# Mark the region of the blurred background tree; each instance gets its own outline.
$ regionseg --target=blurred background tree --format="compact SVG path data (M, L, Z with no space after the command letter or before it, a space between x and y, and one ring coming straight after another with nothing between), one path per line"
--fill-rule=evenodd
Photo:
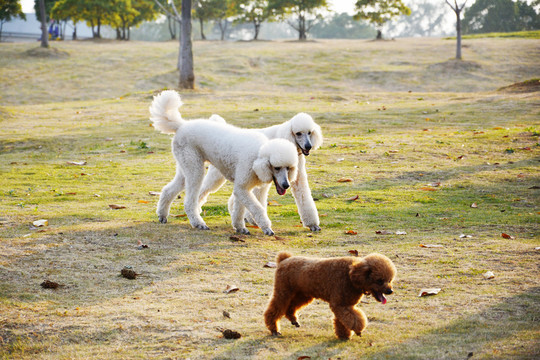
M526 1L498 0L476 0L472 5L465 10L463 21L463 29L464 33L508 32L540 29L540 16L532 5L529 5ZM539 5L540 1L535 2Z
M401 15L410 15L411 11L403 2L402 0L357 0L355 5L356 13L354 16L355 19L364 19L371 23L377 27L377 34L376 39L382 39L382 26L387 22Z

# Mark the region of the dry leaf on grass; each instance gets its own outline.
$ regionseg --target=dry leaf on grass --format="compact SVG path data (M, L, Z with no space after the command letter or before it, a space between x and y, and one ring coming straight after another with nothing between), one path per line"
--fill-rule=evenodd
M287 240L287 238L275 235L274 236L275 239L280 241Z
M141 240L138 240L137 248L138 250L142 250L148 248L148 245L144 244L143 244Z
M273 200L269 200L271 201L268 201L268 205L271 206L280 206L282 205L277 202L278 201Z
M421 188L420 189L420 190L425 191L437 191L438 189L431 187L423 187Z
M308 360L312 358L309 356L301 356L296 359L298 360Z
M469 206L472 208L478 208L478 205L475 203L473 203Z
M435 182L427 184L427 186L434 187L439 187L441 184L441 182Z
M242 335L239 332L229 329L215 328L222 333L224 338L227 339L237 339L241 338Z
M48 220L44 219L40 219L40 220L33 221L33 226L37 227L48 226Z
M324 198L331 198L335 195L324 193L320 195Z
M120 209L124 209L127 207L120 205L111 204L108 206L112 209L116 209L114 210Z
M172 214L168 216L172 217L176 217L177 218L181 217L185 217L188 215L184 214L176 214L174 215Z
M505 233L502 233L501 236L506 239L510 239L513 240L516 238L513 236L509 235Z
M149 202L145 200L138 200L138 203L148 204Z
M347 182L351 182L353 181L352 178L346 178L344 177L339 179L336 181L342 183Z
M228 238L232 241L235 242L245 242L245 240L241 237L237 235L232 235Z
M257 225L247 224L246 223L246 227L253 228L257 229L259 227Z
M48 280L44 280L40 285L42 288L47 289L56 289L60 287L63 287L64 285L58 283L53 281Z
M396 231L395 234L398 235L407 235L407 232L403 231Z
M440 288L423 288L425 289L421 289L419 295L417 296L421 297L433 295L437 295L441 290Z
M420 244L420 247L429 248L442 248L443 246L444 245L434 244Z
M120 272L123 277L131 280L136 279L137 276L142 275L137 273L130 267L132 266L125 266Z
M67 164L71 165L82 166L87 164L87 162L85 161L68 161Z
M379 230L375 231L376 234L383 235L393 235L394 233L393 231L383 230Z
M459 238L472 238L472 235L470 235L460 234Z
M262 267L267 268L277 268L277 263L275 262L268 262Z
M352 230L347 230L346 229L345 234L352 235L356 235L357 233L356 231Z
M351 202L356 200L360 197L357 195L354 196L346 199L346 201L351 201Z
M234 285L227 285L226 290L225 288L224 293L228 293L227 294L238 291L240 289Z
M493 272L492 271L488 271L482 275L485 277L483 278L488 279L493 279L495 276Z
M357 249L356 251L355 249L353 250L349 250L348 252L353 255L357 257L358 257L359 253Z
M158 196L162 194L159 192L153 191L149 191L149 195L154 196Z
M224 317L228 318L232 318L231 317L229 312L224 310L222 313Z

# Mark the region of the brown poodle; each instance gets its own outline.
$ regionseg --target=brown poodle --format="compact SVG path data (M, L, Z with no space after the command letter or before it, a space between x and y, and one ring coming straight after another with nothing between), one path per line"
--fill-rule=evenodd
M371 294L375 299L383 304L387 302L385 295L392 294L392 282L396 273L395 267L391 260L384 255L373 253L363 258L347 257L324 259L316 259L301 257L292 257L288 252L280 252L277 257L278 266L276 272L273 296L264 314L266 325L273 335L280 335L278 322L280 318L284 316L291 321L292 325L299 327L296 314L299 309L307 305L315 298L328 302L334 315L334 327L336 335L341 339L349 339L353 330L359 337L367 325L367 319L364 313L355 307L364 294Z

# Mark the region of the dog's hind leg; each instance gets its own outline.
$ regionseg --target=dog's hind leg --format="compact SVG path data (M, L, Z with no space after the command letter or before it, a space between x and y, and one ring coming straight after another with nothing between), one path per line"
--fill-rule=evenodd
M351 335L352 335L352 331L340 322L336 316L333 320L334 324L334 329L335 333L339 339L347 340L350 339Z
M184 209L192 227L203 230L207 230L209 229L200 215L200 209L198 203L199 193L204 176L204 159L195 151L187 151L181 154L181 160L180 162L185 175L186 189L184 203Z
M252 192L247 190L243 185L236 183L235 184L233 193L235 196L234 202L240 201L254 217L255 221L264 233L266 235L275 235L271 228L271 223L266 213L265 209L259 202Z
M336 319L334 323L336 334L339 338L348 339L350 335L346 337L341 337L346 334L344 329L353 330L357 335L361 336L361 332L366 328L368 322L365 314L361 310L357 309L353 306L337 306L331 304L330 307L334 314ZM335 326L337 322L338 326Z
M168 215L169 215L170 207L175 197L184 189L185 185L185 177L180 165L177 165L177 169L176 174L173 180L169 183L162 189L158 203L156 212L161 223L166 223Z
M199 207L205 204L209 195L215 192L221 188L225 184L226 180L219 170L212 165L210 165L207 173L204 178L202 186L199 195Z
M303 307L307 305L312 302L313 298L306 296L302 294L297 293L290 303L288 308L286 312L286 317L290 320L291 324L297 327L301 327L300 326L297 319L297 312Z

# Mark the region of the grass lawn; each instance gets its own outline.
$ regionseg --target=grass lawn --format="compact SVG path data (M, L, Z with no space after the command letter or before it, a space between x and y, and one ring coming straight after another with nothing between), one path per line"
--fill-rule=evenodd
M235 242L226 203L233 187L228 183L203 206L203 217L212 230L203 232L192 229L184 214L182 200L174 201L168 224L157 223L155 193L173 178L175 167L170 150L170 138L150 128L148 109L154 94L177 85L176 58L179 44L105 41L53 42L53 56L38 56L34 44L0 44L0 357L7 359L211 359L296 359L306 356L315 359L534 359L540 357L540 144L539 39L480 38L464 40L464 62L453 61L455 41L439 39L399 39L395 41L239 42L194 42L196 90L181 92L184 104L180 111L185 119L221 114L230 123L244 127L264 127L283 122L299 112L308 112L323 129L325 144L306 159L310 183L320 216L322 231L316 234L301 226L292 196L279 197L272 188L268 212L277 236L267 237L257 228L241 242ZM282 319L282 337L271 337L261 316L272 293L274 269L262 267L282 249L303 256L332 257L379 252L391 258L398 270L393 293L384 306L367 296L360 305L371 322L361 337L341 342L334 336L330 309L320 300L301 310L298 329ZM216 328L232 329L243 334L239 340L226 340ZM119 276L123 266L130 266L141 275L132 281ZM418 297L422 288L441 288L436 296ZM42 289L44 279L62 284L58 289ZM33 227L33 221L47 219L48 226ZM238 286L237 292L225 293L226 286ZM495 274L491 280L483 276L489 270ZM139 251L140 242L149 246Z

